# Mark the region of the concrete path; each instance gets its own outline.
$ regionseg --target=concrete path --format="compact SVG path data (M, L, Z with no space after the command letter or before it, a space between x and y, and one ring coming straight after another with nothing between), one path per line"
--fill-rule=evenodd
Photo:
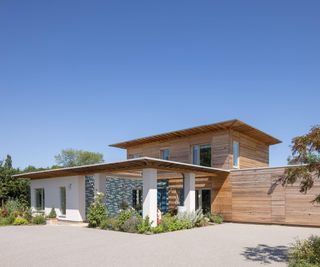
M313 234L320 235L320 228L289 227L283 226L242 224L224 223L226 224L169 233L148 236L142 235L92 229L76 226L59 225L55 226L20 226L0 227L0 263L2 267L11 266L44 266L48 267L53 266L87 266L198 266L228 266L232 267L245 266L286 266L287 246L297 238L305 238Z

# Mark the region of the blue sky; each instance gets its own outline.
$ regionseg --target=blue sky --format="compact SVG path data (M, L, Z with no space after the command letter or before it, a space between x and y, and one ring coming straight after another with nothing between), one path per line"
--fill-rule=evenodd
M30 164L40 167L54 164L54 157L61 149L71 148L102 152L106 161L125 159L125 151L107 147L112 143L163 132L236 118L240 119L282 140L282 144L272 147L270 157L271 165L283 165L290 152L290 141L292 137L305 133L311 126L319 123L320 113L320 1L124 1L7 1L0 2L0 112L1 116L0 159L9 153L13 158L15 167L24 167Z

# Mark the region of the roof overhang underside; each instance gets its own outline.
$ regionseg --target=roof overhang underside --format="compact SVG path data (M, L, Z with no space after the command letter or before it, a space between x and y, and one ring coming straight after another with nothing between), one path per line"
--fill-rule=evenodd
M176 177L176 174L191 172L195 173L197 177L214 176L219 176L228 175L229 171L220 169L177 162L157 159L146 157L134 159L124 161L109 163L97 164L57 169L26 173L14 175L14 177L19 178L39 179L52 178L82 175L91 175L97 173L105 173L109 175L121 176L130 178L141 178L141 171L146 168L153 168L158 170L158 178L167 178Z
M146 137L136 139L122 142L110 145L112 147L127 149L127 148L136 146L148 143L157 142L164 142L171 139L187 137L194 135L207 133L217 131L233 130L247 135L264 143L268 145L272 145L277 144L282 142L280 140L270 135L247 124L237 119L233 119L235 120L230 120L206 125L175 131L165 133Z

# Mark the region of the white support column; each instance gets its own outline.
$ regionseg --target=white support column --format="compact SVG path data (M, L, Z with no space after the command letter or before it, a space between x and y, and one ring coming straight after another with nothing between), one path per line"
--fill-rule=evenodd
M106 192L106 175L105 175L101 173L98 173L94 175L94 190L95 194L98 192L102 192L104 195Z
M150 168L146 168L142 170L143 182L143 218L147 217L147 215L152 223L152 227L157 225L157 170L155 169Z
M186 209L187 212L194 212L195 210L195 174L193 173L184 173L184 205Z

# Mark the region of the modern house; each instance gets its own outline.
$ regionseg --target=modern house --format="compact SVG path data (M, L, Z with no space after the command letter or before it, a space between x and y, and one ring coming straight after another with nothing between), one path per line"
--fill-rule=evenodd
M118 143L111 146L127 150L127 160L118 162L98 164L20 174L14 177L31 178L31 204L34 209L41 210L48 214L53 206L60 220L81 221L86 220L86 210L93 200L95 192L105 192L105 202L110 214L116 213L124 202L133 207L142 207L143 216L149 216L155 225L157 221L157 206L164 212L178 208L191 212L201 207L205 213L211 211L223 214L226 221L255 223L303 225L320 226L320 206L310 203L320 191L320 183L316 184L307 194L300 194L299 189L299 183L285 188L277 181L286 168L292 168L296 166L269 167L269 147L281 141L239 120L232 120L175 131Z

